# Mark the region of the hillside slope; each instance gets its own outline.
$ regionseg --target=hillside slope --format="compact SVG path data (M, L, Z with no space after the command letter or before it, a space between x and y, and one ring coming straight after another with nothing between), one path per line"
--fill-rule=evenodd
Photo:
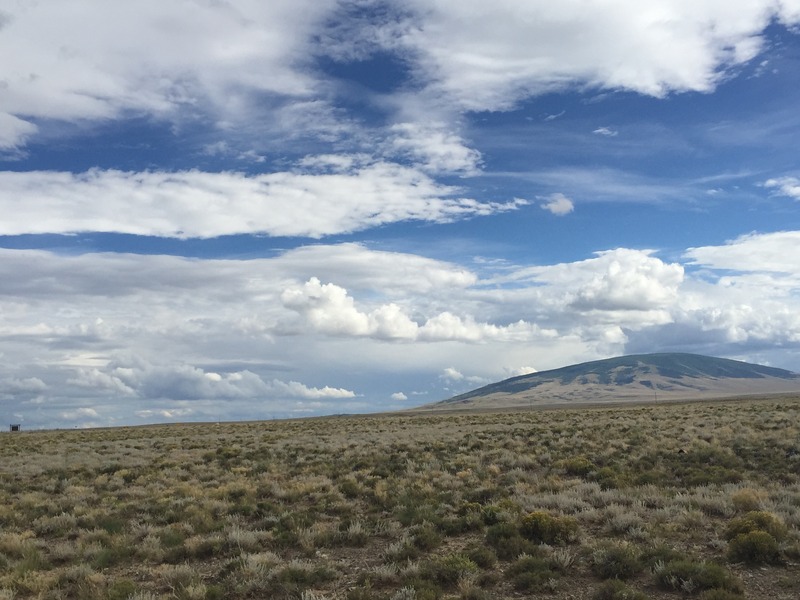
M698 399L757 394L800 392L800 375L786 370L738 361L684 353L663 353L626 356L578 364L562 368L515 377L491 384L426 407L431 409L442 408L485 408L518 406L538 404L589 403L599 402Z

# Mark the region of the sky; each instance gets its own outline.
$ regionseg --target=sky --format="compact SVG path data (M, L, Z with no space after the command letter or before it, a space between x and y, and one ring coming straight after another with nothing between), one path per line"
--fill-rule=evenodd
M113 426L159 422L263 419L394 410L435 402L510 376L625 354L682 351L737 359L800 371L800 0L559 0L270 0L138 0L0 0L0 419L29 428Z

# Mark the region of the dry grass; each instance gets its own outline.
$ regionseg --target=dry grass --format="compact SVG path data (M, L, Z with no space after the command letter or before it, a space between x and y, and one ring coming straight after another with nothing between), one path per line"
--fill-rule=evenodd
M495 598L547 594L555 598L771 598L800 598L800 398L569 410L427 415L348 417L279 422L178 425L98 430L26 432L0 435L0 598L156 600L234 598L359 599Z

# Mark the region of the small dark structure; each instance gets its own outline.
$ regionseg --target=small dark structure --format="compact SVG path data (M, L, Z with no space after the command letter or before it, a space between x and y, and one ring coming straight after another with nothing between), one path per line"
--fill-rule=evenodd
M10 424L9 428L10 432L19 432L21 427L21 425L19 424Z

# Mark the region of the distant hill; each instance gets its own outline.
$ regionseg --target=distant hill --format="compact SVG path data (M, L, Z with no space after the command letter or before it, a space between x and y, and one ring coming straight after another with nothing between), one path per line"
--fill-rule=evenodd
M761 394L800 392L800 375L786 370L738 361L684 353L632 355L584 363L547 371L513 377L425 407L426 409L495 408L535 405L599 403L623 401L681 400Z

